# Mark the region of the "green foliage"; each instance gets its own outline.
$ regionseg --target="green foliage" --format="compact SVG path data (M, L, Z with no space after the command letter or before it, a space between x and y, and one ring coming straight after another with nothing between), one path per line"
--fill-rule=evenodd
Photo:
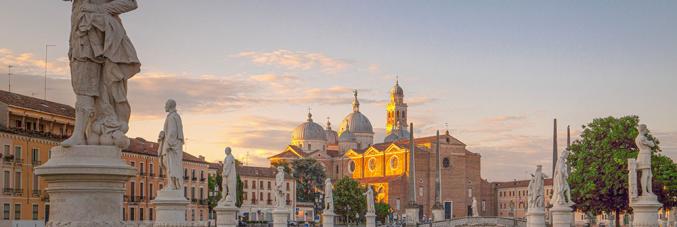
M326 175L324 167L316 160L311 158L304 158L302 159L296 159L291 162L292 172L293 177L296 179L297 185L296 192L297 190L297 200L300 202L313 202L315 198L314 192L317 190L322 191L322 189Z
M386 203L379 202L374 205L376 216L377 214L377 220L379 220L382 222L380 223L385 223L385 221L387 217L390 213L390 206Z
M571 153L568 162L572 169L569 179L572 191L573 200L576 204L576 208L584 212L598 214L602 212L618 212L628 210L628 182L627 159L637 157L638 149L634 141L638 134L637 127L639 120L638 116L627 116L619 118L610 117L594 119L591 123L582 127L581 138L573 142L570 147ZM674 203L677 185L676 180L677 168L669 158L654 154L660 151L658 140L649 134L648 139L654 142L657 146L653 148L652 166L654 177L654 192L659 196L660 202L665 204ZM664 185L667 190L663 190Z
M335 211L337 215L349 218L350 219L354 219L357 214L364 214L366 211L366 197L363 193L367 190L363 187L356 181L351 178L347 177L343 177L334 184L334 199Z

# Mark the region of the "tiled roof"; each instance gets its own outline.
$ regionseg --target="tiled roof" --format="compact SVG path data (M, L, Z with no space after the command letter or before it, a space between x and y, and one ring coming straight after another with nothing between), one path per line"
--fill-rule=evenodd
M492 184L495 184L497 188L509 188L524 187L528 187L529 183L530 180L513 180L515 181L499 182L492 182ZM545 179L544 180L544 185L547 186L552 185L553 181L552 178L547 178Z
M130 139L130 146L122 152L127 152L147 155L152 156L158 156L158 143L147 141L145 139L137 137L137 138ZM205 161L188 153L183 152L183 161L187 161L192 162L208 164L209 163Z
M309 156L308 155L308 153L304 152L302 149L297 146L293 145L288 145L288 149L289 148L303 157ZM268 158L268 159L279 158L286 158L283 156L285 156L287 149L284 150L284 151L269 157Z
M222 168L223 164L220 162L216 162L218 163L209 163L209 169L217 169L217 170Z
M74 118L75 114L74 108L68 105L63 104L44 100L6 91L0 91L0 102L4 103L11 106L39 111L42 112L58 115L69 118Z

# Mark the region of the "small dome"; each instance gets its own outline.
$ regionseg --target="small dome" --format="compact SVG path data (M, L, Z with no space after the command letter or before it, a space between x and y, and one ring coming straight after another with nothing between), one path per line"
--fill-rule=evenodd
M391 132L384 140L384 142L393 142L398 140L407 139L410 137L410 134L407 129L402 128L398 121L398 123L397 122L396 126Z
M372 125L368 118L363 114L359 110L359 102L357 98L357 90L354 90L353 112L347 115L343 120L340 126L338 134L341 135L347 130L351 131L353 133L374 133Z
M346 130L340 134L339 139L338 137L338 141L339 143L348 142L354 142L355 139L353 135L350 130L346 129L348 130Z
M327 140L327 144L338 144L338 133L331 128L331 124L328 120L327 123L327 125L325 131L326 136Z
M301 124L294 129L292 133L292 140L319 140L326 141L327 139L325 132L322 126L312 121L312 114L308 113L308 121Z
M397 95L402 96L404 95L403 93L403 89L399 86L399 82L400 81L396 80L396 84L394 85L390 91L391 95Z

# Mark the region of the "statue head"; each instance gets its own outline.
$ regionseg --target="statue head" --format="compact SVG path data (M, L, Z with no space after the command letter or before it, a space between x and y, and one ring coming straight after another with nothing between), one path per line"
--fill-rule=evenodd
M168 99L166 102L165 107L165 111L168 112L174 112L176 109L176 104L175 100L171 99Z
M542 165L537 165L537 170L535 171L539 172L542 172Z
M646 135L648 131L647 126L645 124L641 124L638 126L638 130L641 135Z
M225 150L225 152L226 156L232 155L231 154L231 148L230 147L226 147Z
M278 166L277 168L278 172L283 172L284 171L284 167L282 166Z
M331 179L330 178L326 178L325 181L325 185L331 184Z

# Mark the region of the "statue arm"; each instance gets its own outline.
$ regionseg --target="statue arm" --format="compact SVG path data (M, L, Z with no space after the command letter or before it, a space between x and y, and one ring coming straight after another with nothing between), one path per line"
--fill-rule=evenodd
M135 10L138 6L136 0L114 0L114 1L107 3L106 3L101 6L103 11L109 14L114 15L120 14L128 12Z

